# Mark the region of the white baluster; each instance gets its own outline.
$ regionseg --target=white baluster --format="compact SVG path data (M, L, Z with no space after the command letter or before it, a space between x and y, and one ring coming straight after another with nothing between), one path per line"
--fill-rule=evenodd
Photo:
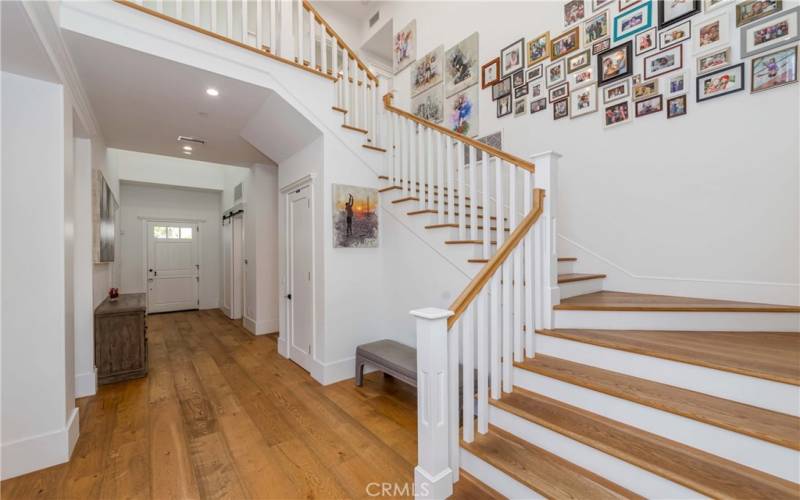
M512 263L507 259L502 266L502 321L503 325L502 336L502 346L503 358L502 362L503 376L503 392L511 392L513 387L511 378L513 367L512 358L513 360L512 309Z
M277 13L276 4L277 0L268 0L269 2L269 51L272 53L277 53L277 38L278 32Z
M316 51L316 33L318 24L316 18L313 13L309 11L309 55L310 67L315 70L317 66Z
M227 34L226 34L228 38L234 39L233 32L233 0L226 0L226 22Z
M456 197L457 191L455 187L455 178L453 160L453 140L448 136L444 135L445 162L447 177L448 198L447 223L451 224L455 224L456 202L457 202Z
M489 172L492 159L484 152L481 164L481 174L482 184L481 188L482 194L483 218L482 220L483 228L483 238L482 255L485 260L491 258L491 242L492 226L490 200L490 179ZM500 160L495 158L495 161Z
M428 209L427 202L426 171L428 144L427 145L428 133L428 129L424 127L420 127L418 130L418 171L417 188L419 201L418 202L418 209L423 210Z
M196 26L200 26L200 0L194 0L193 11L193 22Z
M465 185L466 181L465 176L465 162L464 145L460 142L456 142L456 148L458 176L458 196L459 200L458 221L458 239L463 240L467 239L466 224L466 190Z
M445 151L447 140L445 134L437 133L437 153L436 166L438 189L438 217L437 223L441 224L445 223L445 213L447 197L453 197L452 189L448 192L445 180L447 167L447 156Z
M353 109L350 100L350 93L349 91L351 87L350 79L351 79L349 68L349 56L345 49L342 50L343 64L343 99L344 109L348 111L345 115L344 121L349 124L352 120L352 115Z
M248 13L248 0L243 0L241 3L242 13L241 11L242 31L242 36L241 41L245 44L250 45L249 38Z
M389 142L389 152L391 156L391 170L390 181L391 185L395 186L399 185L398 182L397 167L398 163L397 132L397 115L391 114L389 121L389 132L391 140Z
M489 329L490 339L490 365L491 395L493 399L500 399L501 385L502 326L501 315L501 289L500 284L501 276L501 271L497 270L491 278L490 291L490 325Z
M470 216L470 234L469 239L474 241L478 240L478 207L477 184L477 173L476 148L472 146L469 146L469 193L471 209Z
M327 28L321 25L321 69L324 74L329 74L331 69L330 67L328 55L328 35Z
M488 430L488 421L489 367L490 352L489 339L489 315L488 286L484 286L478 295L477 312L477 345L478 411L478 433L485 434Z
M513 250L512 256L513 264L511 286L511 291L513 303L513 312L511 318L510 330L513 344L513 357L515 361L522 361L522 339L521 322L522 318L521 305L521 293L523 288L522 277L522 272L520 260L521 255L519 246ZM517 177L518 167L513 164L508 164L509 176L509 226L512 231L516 228L518 223L517 192L516 181ZM509 385L512 367L510 365L509 370ZM500 238L498 238L498 245L500 245Z
M417 196L417 183L416 185L417 178L416 174L418 166L418 144L419 128L415 123L411 122L410 137L409 136L410 141L409 170L409 184L410 196L413 197Z
M448 351L448 378L449 386L448 397L449 401L448 410L449 426L448 424L449 436L449 464L453 475L451 480L458 481L459 473L459 456L460 450L459 427L459 370L460 366L459 361L460 337L458 334L458 328L456 326L446 334ZM467 319L462 317L462 322Z
M436 208L436 191L437 186L434 185L434 169L436 168L435 161L435 147L432 128L427 128L427 138L426 142L427 148L426 174L427 194L427 209L432 210ZM437 187L441 190L441 185Z
M256 4L256 47L259 51L263 49L264 39L263 27L264 15L262 0L255 0Z
M217 15L218 13L217 0L211 0L211 31L217 33L218 33L217 26Z
M522 306L523 294L526 287L527 283L523 281L523 269L522 264L523 244L519 244L514 250L513 255L513 273L514 277L513 286L513 300L514 304L513 319L514 357L514 361L521 362L523 359L523 332L524 312Z
M473 312L476 307L471 304L465 312L461 321L462 339L462 354L463 376L462 390L463 440L471 443L474 439L474 394L473 390L474 384L474 359L475 361L473 330Z
M304 21L305 9L302 0L297 0L297 18L296 20L297 24L295 41L296 39L296 59L299 65L304 65Z
M341 78L339 74L339 64L338 66L339 50L338 43L336 39L332 37L332 75L335 79L335 101L337 107L342 107L341 96L341 91L342 85Z
M156 4L155 6L157 11L161 13L165 12L164 11L164 9L163 0L156 0Z
M496 230L497 248L498 250L504 239L505 219L504 214L505 212L503 202L503 172L506 167L505 163L498 158L495 167L495 200Z
M182 20L183 16L183 1L181 0L176 0L176 18Z
M541 300L543 312L542 317L543 328L552 328L553 318L553 306L560 303L559 289L557 279L557 250L556 246L557 232L558 160L562 155L551 151L531 156L536 166L537 174L535 178L537 187L545 190L546 194L543 203L543 211L538 225L542 225L542 252L538 257L542 264L541 274L537 274L542 284L542 291Z
M533 357L535 352L534 338L535 332L535 324L534 319L535 309L535 284L533 270L533 264L534 260L533 249L534 230L529 230L524 239L523 255L525 279L525 298L524 302L525 306L525 351L527 357ZM523 173L524 179L524 195L523 206L525 214L529 214L532 209L532 174L526 171Z

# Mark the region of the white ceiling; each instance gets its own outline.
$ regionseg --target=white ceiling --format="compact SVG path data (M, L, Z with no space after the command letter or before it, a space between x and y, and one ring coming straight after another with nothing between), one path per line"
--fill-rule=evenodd
M207 145L195 146L190 159L231 165L248 166L254 163L273 162L240 136L240 131L273 92L263 88L71 32L64 30L64 36L108 147L185 158L176 138L180 135L204 138ZM215 87L221 94L217 97L210 97L205 93L207 87Z
M36 34L24 9L19 1L0 1L0 16L1 20L0 29L0 63L2 70L23 76L56 83L60 82L58 76Z

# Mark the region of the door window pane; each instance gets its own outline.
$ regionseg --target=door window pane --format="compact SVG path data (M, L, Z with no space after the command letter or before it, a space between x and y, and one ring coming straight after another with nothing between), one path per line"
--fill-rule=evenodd
M180 230L180 238L183 239L192 239L192 228L190 227L181 227Z
M165 239L167 236L167 228L163 226L154 226L153 230L154 232L154 237L157 239Z
M167 230L167 237L170 239L179 239L180 229L179 227L168 227Z

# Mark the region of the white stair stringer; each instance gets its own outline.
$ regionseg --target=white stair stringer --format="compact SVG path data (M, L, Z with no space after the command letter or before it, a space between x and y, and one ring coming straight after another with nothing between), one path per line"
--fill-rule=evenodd
M554 314L555 328L566 329L650 330L707 331L760 331L789 332L800 331L800 313L748 312L691 312L669 311L609 311L563 310L555 309Z
M460 447L460 467L467 472L478 479L485 484L509 499L518 499L523 500L544 498L536 492L532 490L512 477L468 451Z

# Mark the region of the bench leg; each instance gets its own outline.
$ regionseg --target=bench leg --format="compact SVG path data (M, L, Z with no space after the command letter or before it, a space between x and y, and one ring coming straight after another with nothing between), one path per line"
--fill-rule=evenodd
M356 357L355 374L355 385L359 387L363 387L363 381L364 361L360 358Z

